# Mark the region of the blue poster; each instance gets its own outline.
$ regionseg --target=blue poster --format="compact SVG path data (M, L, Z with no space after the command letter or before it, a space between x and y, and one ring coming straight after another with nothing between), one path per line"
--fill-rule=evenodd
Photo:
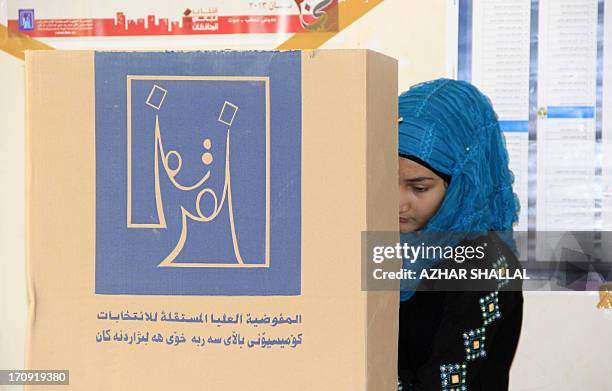
M300 52L211 52L121 53L95 54L96 129L96 294L178 295L299 295L301 291L301 60Z

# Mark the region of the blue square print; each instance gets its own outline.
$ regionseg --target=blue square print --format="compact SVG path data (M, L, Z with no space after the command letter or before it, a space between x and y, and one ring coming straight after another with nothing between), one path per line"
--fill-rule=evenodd
M96 53L96 294L198 295L299 295L301 288L301 188L301 97L299 52L195 52L191 53Z

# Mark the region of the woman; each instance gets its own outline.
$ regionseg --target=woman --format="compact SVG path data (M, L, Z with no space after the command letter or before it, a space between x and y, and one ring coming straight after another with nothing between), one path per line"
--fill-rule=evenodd
M402 234L416 233L422 238L433 232L440 233L439 240L454 240L454 246L484 248L484 258L477 263L452 259L437 259L435 267L447 270L477 268L510 269L519 267L511 237L512 225L517 220L518 200L512 189L513 176L508 167L508 155L495 113L488 98L469 83L445 79L439 79L414 86L399 96L399 168L400 190L399 223ZM400 379L398 388L402 390L504 390L508 388L508 374L518 341L522 319L522 295L520 288L502 279L478 281L476 285L448 288L448 281L423 280L417 287L402 287L400 310L399 360L398 367ZM451 231L455 236L443 235Z

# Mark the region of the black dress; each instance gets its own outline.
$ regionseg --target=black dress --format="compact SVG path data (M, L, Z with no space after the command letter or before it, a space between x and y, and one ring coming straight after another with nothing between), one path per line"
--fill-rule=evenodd
M399 320L400 324L399 333L398 368L399 377L398 390L495 391L507 390L509 371L518 343L522 321L523 299L520 280L500 280L487 281L484 285L487 289L476 291L451 291L436 285L440 282L422 281L421 284L430 284L427 291L419 290L408 300L400 304ZM435 267L447 269L456 268L469 268L489 268L494 269L507 268L512 272L520 266L515 256L495 233L491 233L473 241L462 242L461 245L477 246L486 243L485 258L477 262L467 261L461 264L452 261L444 261Z

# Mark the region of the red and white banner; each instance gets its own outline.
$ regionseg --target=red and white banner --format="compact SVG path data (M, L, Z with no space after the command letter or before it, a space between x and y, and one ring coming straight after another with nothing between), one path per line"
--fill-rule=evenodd
M134 36L266 33L291 33L307 31L338 31L338 0L289 0L267 1L226 1L212 0L198 1L190 6L185 2L178 2L170 6L164 2L139 2L105 1L104 4L90 4L83 7L83 2L73 1L74 7L70 8L70 1L49 0L45 1L29 1L9 2L8 17L8 28L35 37Z

